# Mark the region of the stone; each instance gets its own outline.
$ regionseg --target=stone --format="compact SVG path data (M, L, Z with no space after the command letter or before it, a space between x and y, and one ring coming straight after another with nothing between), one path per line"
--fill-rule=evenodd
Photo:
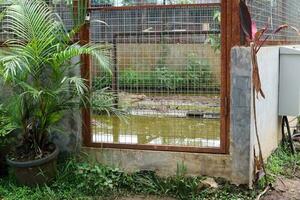
M217 189L219 186L217 182L212 178L209 177L201 181L198 185L198 190L202 190L210 188L215 189Z

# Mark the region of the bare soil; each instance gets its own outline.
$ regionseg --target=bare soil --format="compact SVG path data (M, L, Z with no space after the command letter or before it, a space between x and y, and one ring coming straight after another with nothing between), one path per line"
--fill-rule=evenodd
M263 200L300 200L300 179L298 178L289 179L287 178L278 178L275 184L274 185L274 190L269 191L262 199Z

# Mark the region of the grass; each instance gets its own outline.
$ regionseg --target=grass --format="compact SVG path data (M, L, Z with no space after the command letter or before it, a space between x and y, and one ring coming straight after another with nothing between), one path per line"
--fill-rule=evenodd
M184 177L186 169L183 164L178 165L177 175L172 177L164 178L158 177L154 172L148 171L144 171L128 174L117 168L113 168L92 162L78 161L74 159L70 159L59 163L59 172L56 180L51 185L32 188L17 185L14 178L10 177L0 180L0 198L11 200L31 200L45 199L50 200L73 199L112 199L118 196L125 196L138 194L141 195L149 195L168 196L183 200L250 200L254 198L261 189L249 190L244 187L239 187L232 185L221 179L216 179L220 186L218 189L199 189L199 184L205 177ZM300 154L292 156L287 148L281 147L269 158L267 165L268 172L272 177L273 182L277 176L283 176L292 177L295 171L300 165Z
M59 173L56 180L51 185L47 186L46 185L33 188L22 186L18 186L13 178L5 178L0 181L0 198L11 200L26 200L30 199L34 200L43 199L51 200L66 199L110 199L117 196L127 196L130 194L169 196L184 200L194 200L207 199L212 200L216 199L220 200L224 199L251 199L255 194L255 192L236 187L220 179L216 180L222 185L217 189L199 189L198 185L204 177L184 177L184 167L178 167L177 175L173 177L163 178L158 177L154 172L144 171L128 174L116 168L107 167L99 164L89 162L80 162L70 158L70 160L59 164Z
M292 178L294 177L296 172L298 171L299 173L300 165L300 154L299 152L294 155L292 155L290 148L285 146L281 146L270 156L266 165L267 171L267 173L269 176L270 181L273 182L275 181L277 177L282 176L288 178Z

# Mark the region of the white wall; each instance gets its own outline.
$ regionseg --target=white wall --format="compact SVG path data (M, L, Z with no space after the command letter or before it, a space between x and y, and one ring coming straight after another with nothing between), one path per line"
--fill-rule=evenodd
M257 121L259 136L261 141L262 151L265 159L278 147L281 134L280 123L281 125L281 119L278 115L278 99L279 77L279 49L278 45L273 47L262 47L257 56L261 79L262 88L265 94L266 98L264 99L260 97L256 99ZM255 135L254 122L252 117L252 124L251 133L256 154L258 153L257 140Z

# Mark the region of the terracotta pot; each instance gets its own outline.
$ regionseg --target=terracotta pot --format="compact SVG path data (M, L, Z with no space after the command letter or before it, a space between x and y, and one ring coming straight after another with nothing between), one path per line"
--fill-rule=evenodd
M27 161L19 161L11 160L7 158L7 162L9 166L13 167L15 171L15 175L18 182L19 183L23 185L30 186L36 186L36 185L48 183L54 179L57 173L57 157L59 153L59 150L57 146L55 146L55 149L53 153L52 153L48 156L37 160Z

